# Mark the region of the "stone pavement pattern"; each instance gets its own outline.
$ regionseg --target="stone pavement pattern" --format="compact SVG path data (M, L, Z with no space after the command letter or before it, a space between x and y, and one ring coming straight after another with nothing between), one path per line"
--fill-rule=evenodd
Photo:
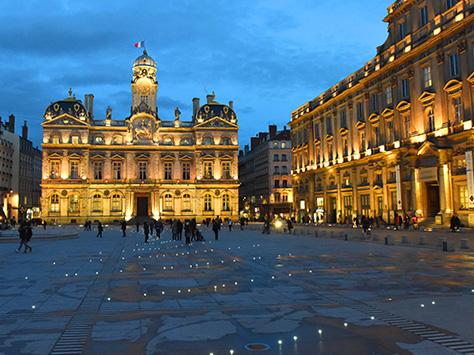
M438 250L319 238L278 234L263 235L257 231L222 231L218 241L213 241L212 231L202 230L207 242L185 246L183 241L172 241L168 230L161 239L145 244L143 235L129 230L125 239L117 228L112 227L105 230L103 238L95 238L96 233L70 228L70 232L79 232L78 239L43 241L32 239L33 253L15 254L16 244L0 244L0 354L212 354L250 354L244 347L250 343L267 344L270 348L262 354L474 354L473 310L474 306L474 254L470 252L447 253Z

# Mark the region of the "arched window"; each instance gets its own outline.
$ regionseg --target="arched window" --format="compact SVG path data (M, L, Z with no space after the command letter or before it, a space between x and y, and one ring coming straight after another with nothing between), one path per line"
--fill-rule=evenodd
M94 137L94 143L97 144L103 144L104 142L104 137L102 135L98 135Z
M164 145L172 145L174 144L173 139L171 136L168 136L164 138Z
M231 138L227 137L222 137L220 144L223 145L232 145L232 143Z
M212 205L212 196L209 194L205 194L204 197L204 211L211 211L213 210Z
M52 144L60 144L61 142L61 138L59 134L55 134L51 135L51 136L50 140Z
M191 145L191 141L190 137L186 136L182 138L180 144L181 145Z
M116 136L113 136L112 141L113 144L122 144L123 141L122 136L118 135L114 135Z
M80 136L76 134L72 135L71 135L70 139L70 143L73 144L79 144L81 143Z
M190 194L184 194L182 198L182 210L185 211L190 211L192 210L191 205L191 198Z
M164 211L173 211L173 198L171 194L165 194L164 199Z
M95 212L101 211L102 209L102 199L100 194L95 194L93 195L92 204L92 210Z
M230 211L230 203L231 199L229 195L230 194L224 194L222 197L222 211Z
M69 196L69 212L75 213L79 212L79 198L77 194L73 194Z
M212 145L214 144L213 139L211 136L205 136L203 139L203 143L201 144L206 145Z
M120 195L118 194L113 194L112 197L112 203L111 208L112 212L121 212L122 210L122 200Z
M50 211L53 212L59 212L59 195L57 194L52 194L50 198Z

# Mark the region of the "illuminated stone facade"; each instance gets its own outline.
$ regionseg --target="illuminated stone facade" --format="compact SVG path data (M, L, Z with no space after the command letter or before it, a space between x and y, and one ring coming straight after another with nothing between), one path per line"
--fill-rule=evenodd
M93 95L86 95L84 104L70 93L69 97L48 106L44 113L43 132L43 145L42 217L48 221L59 223L82 223L86 220L113 222L138 216L158 218L196 218L200 220L218 215L224 218L238 219L238 166L237 117L230 102L226 106L215 101L215 95L208 95L206 104L201 107L197 98L193 99L193 121L181 121L179 108L174 111L174 119L166 121L159 117L156 102L158 86L155 61L145 52L133 64L131 115L123 120L112 120L112 110L108 108L104 119L95 120L93 116Z
M299 212L299 216L309 215L313 218L317 215L329 222L351 221L355 215L382 216L385 221L393 222L395 214L409 215L413 214L445 224L455 211L465 224L474 225L474 185L472 169L473 132L472 127L474 95L474 1L420 0L399 0L389 7L386 19L389 34L387 41L377 49L377 56L362 68L292 113L291 128L293 142L294 206Z

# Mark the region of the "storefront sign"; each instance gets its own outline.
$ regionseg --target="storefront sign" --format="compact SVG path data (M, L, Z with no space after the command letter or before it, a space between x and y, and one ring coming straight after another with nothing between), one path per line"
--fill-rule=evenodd
M467 178L468 198L468 203L469 209L474 209L474 179L472 151L466 151L465 155L466 157L466 166Z
M419 168L419 182L431 182L438 181L438 167L431 167L427 168Z

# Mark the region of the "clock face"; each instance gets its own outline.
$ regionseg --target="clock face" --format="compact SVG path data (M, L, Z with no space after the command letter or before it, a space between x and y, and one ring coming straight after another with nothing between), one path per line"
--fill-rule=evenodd
M147 75L147 70L145 69L142 70L142 75L145 76Z
M147 95L149 94L152 87L152 86L151 82L147 79L143 78L141 78L136 82L140 94Z

